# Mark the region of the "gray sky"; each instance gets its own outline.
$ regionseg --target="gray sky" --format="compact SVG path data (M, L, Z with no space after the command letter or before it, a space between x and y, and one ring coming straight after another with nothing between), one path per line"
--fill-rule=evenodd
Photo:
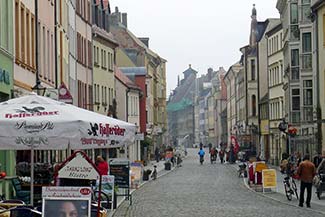
M149 48L168 61L167 64L167 94L176 87L177 81L177 75L183 77L182 72L186 70L189 64L201 74L206 73L207 68L211 67L217 70L221 65L227 70L234 63L240 59L240 55L239 48L245 46L249 41L249 36L252 5L256 3L258 21L263 21L268 18L278 18L279 14L276 8L276 4L277 0L228 0L224 1L220 0L114 0L110 0L111 10L115 11L115 6L119 6L119 11L128 13L128 27L137 37L149 37Z

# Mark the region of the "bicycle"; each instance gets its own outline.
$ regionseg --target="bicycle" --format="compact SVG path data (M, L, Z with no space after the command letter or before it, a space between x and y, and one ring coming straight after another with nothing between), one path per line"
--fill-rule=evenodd
M288 200L291 201L292 199L292 195L295 195L298 200L299 200L298 192L297 191L297 187L295 182L291 175L287 175L284 179L283 181L284 185L285 193Z

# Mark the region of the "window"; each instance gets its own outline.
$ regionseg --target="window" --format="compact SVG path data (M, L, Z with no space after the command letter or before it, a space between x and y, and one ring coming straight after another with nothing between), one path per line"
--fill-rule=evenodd
M300 90L298 89L292 89L292 110L300 110Z
M47 64L46 45L46 33L45 26L43 26L42 31L42 44L41 49L42 47L42 58L43 56L42 60L43 64L42 65L42 74L46 79L46 74L45 74L47 69L46 69L48 62Z
M290 27L291 31L290 38L293 40L299 40L300 34L298 24L298 4L296 3L291 3L290 8L290 12L291 16L290 17Z
M21 5L20 12L21 26L20 24L21 30L20 29L21 35L21 55L20 57L22 62L25 63L25 34L26 36L25 29L25 16L24 7L25 6Z
M100 48L96 47L97 59L96 61L99 67L99 49Z
M305 22L310 21L311 9L310 0L302 0L301 11L302 9L301 15L302 13L302 21Z
M308 33L303 33L302 36L302 69L311 69L312 67L312 52L311 54L312 48L311 38L311 34L310 32Z
M300 90L298 89L292 89L292 114L291 118L292 123L296 123L300 122Z
M26 47L27 45L26 54L27 60L26 64L29 66L31 65L30 60L30 16L29 11L27 11L26 18Z
M298 49L294 49L292 50L291 51L291 79L294 80L299 80L299 51Z
M308 105L312 106L313 105L313 101L312 84L312 80L305 80L303 81L304 95L304 105Z
M97 55L96 50L96 46L93 46L94 60L94 66L98 65L97 64L97 58L96 60L97 56L96 53Z
M47 66L47 72L46 72L48 80L50 80L50 76L51 70L50 65L51 67L51 62L52 62L50 58L51 57L50 55L51 51L50 40L50 33L48 29L47 32L47 59L48 57Z
M252 116L256 116L256 96L254 95L252 95Z
M31 58L32 64L31 63L32 67L33 68L37 67L34 65L36 65L35 60L35 40L36 42L35 33L35 19L33 15L31 18L31 39L32 37L31 44L31 48L32 54Z
M105 98L104 90L104 86L101 86L101 92L102 100L101 100L103 104L105 99L104 96Z
M255 60L251 60L251 80L255 80L255 76L256 74L255 70L256 70L255 64Z
M103 66L102 66L105 70L107 67L107 61L106 56L106 52L107 51L103 50L103 59L102 57L103 61Z
M325 48L325 14L323 14L323 45Z
M91 41L88 40L88 67L91 68L92 68L92 51L91 47L92 47Z
M15 52L16 58L20 59L20 37L21 39L19 28L20 30L19 19L19 1L16 1L15 4L15 35L16 33L15 40Z

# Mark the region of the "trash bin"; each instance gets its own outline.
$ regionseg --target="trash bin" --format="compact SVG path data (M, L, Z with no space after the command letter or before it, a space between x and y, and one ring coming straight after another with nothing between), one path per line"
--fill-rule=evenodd
M169 162L165 162L164 166L165 164L165 170L171 170L171 163Z

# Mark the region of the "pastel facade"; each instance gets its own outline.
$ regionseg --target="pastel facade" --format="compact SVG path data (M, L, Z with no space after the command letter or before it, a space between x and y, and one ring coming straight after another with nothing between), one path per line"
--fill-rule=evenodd
M0 1L0 102L6 101L12 97L13 93L12 91L13 87L13 77L14 69L13 65L14 53L14 24L13 26L14 0L7 0L5 1ZM15 169L14 165L15 159L15 151L0 151L0 172L5 171L8 176L13 176L15 173ZM9 181L2 180L0 183L0 194L11 195L11 193L9 190Z
M76 100L78 103L78 107L93 110L93 88L92 65L92 28L91 5L91 0L81 0L76 2L76 46L77 44L76 51L77 58L76 71L76 85L78 92L78 96Z
M286 82L284 73L283 56L283 48L284 44L282 40L283 38L283 33L282 24L280 23L273 28L269 30L266 35L267 35L268 44L267 48L268 60L268 84L267 84L269 93L268 96L268 115L269 123L268 127L269 131L269 141L265 146L266 151L267 149L266 159L270 161L272 164L279 165L282 157L282 153L285 153L287 148L286 146L287 142L286 135L278 129L279 125L285 117L284 109L285 97L285 93L283 87Z

